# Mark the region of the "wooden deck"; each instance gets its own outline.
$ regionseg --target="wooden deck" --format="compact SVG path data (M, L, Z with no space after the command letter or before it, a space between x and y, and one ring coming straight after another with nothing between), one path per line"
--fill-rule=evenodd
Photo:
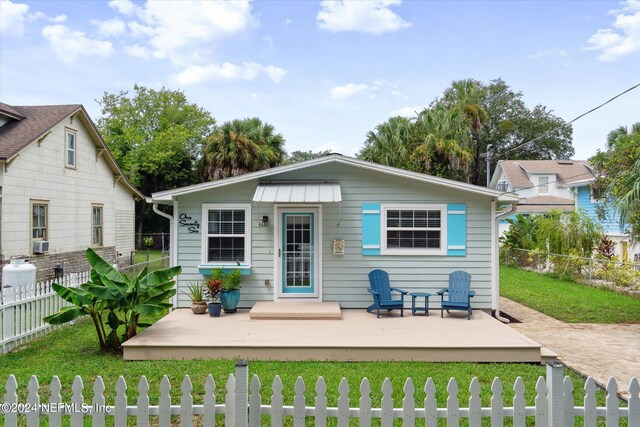
M403 319L398 314L386 315L379 319L362 309L343 309L341 320L329 319L300 320L296 319L262 320L250 319L249 310L240 310L234 314L223 314L218 318L212 318L207 315L193 315L189 309L177 309L124 344L124 359L129 360L195 359L216 358L244 358L250 360L321 360L344 361L420 361L531 362L541 363L541 345L481 311L475 311L470 322L466 318L466 313L454 313L441 319L438 312L432 312L430 316L413 316L406 310Z

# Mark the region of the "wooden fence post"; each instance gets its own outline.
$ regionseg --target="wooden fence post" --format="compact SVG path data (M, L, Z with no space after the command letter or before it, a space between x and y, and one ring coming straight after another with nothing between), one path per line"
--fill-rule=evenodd
M564 365L560 362L554 361L547 363L547 369L546 367L547 377L548 415L549 424L548 422L548 427L564 427L564 402L563 393Z
M241 359L236 362L235 367L235 427L248 427L248 361Z

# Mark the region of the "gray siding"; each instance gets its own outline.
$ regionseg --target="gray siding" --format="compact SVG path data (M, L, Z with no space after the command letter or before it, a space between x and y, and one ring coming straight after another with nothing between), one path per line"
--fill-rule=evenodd
M393 286L412 291L422 290L434 293L447 285L448 275L451 271L462 269L472 274L472 287L476 290L475 307L491 309L491 223L492 217L490 197L477 195L374 172L343 164L326 164L272 176L269 180L323 180L340 182L343 203L325 203L322 209L323 301L339 301L344 308L363 308L371 303L367 274L371 269L382 268L389 273ZM361 204L374 202L388 203L467 203L467 257L430 256L361 256ZM256 301L273 299L274 291L273 216L274 204L261 203L252 207L252 273L243 279L241 306L250 306ZM187 214L202 224L201 207L203 203L250 202L258 182L251 181L217 189L204 191L178 198L179 212ZM198 273L197 266L201 260L201 234L188 233L185 227L179 227L178 248L178 264L184 268L180 280L181 287L191 280L202 280L203 276ZM345 255L332 255L332 243L333 239L345 239ZM269 215L269 227L257 227L257 221L263 215ZM180 293L179 306L188 306L187 297ZM431 306L439 306L434 295ZM268 287L264 283L267 278L271 282Z

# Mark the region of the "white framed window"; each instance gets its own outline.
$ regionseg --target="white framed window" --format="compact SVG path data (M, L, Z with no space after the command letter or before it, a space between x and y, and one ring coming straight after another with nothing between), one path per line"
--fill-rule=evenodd
M92 204L92 246L103 246L103 205Z
M202 213L203 230L202 237L202 264L234 264L238 263L250 264L251 260L251 211L250 204L203 204Z
M538 194L549 194L549 177L547 176L539 176L538 179Z
M603 202L606 198L606 188L599 186L595 185L591 185L590 188L591 201L592 203Z
M508 189L508 184L506 180L501 180L503 179L499 180L496 188L499 192L500 191L506 192Z
M31 217L32 233L32 241L43 240L48 240L48 202L44 201L32 201L31 208L32 213Z
M77 136L76 132L69 129L66 130L65 147L65 165L70 168L75 168L76 164L77 144L76 145Z
M446 255L447 245L446 227L447 217L447 206L443 204L423 204L419 205L381 204L381 238L382 242L381 249L381 254L392 255Z

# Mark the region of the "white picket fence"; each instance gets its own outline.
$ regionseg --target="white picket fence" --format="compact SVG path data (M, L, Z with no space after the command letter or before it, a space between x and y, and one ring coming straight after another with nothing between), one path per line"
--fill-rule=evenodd
M574 406L574 387L570 378L564 376L562 364L547 365L547 378L541 377L537 380L535 406L526 406L524 382L518 377L513 386L514 396L510 406L505 406L502 382L496 377L491 387L492 395L489 407L482 407L480 395L481 390L477 377L472 380L469 387L470 395L468 402L463 402L458 398L459 386L455 379L451 379L447 386L448 397L445 409L437 407L435 383L429 377L424 386L426 397L417 406L414 395L416 388L412 380L407 378L403 386L404 397L399 408L392 398L393 387L389 378L383 382L381 405L377 408L373 406L370 382L364 377L359 386L360 398L356 403L349 398L350 386L344 377L338 386L339 396L336 407L328 407L327 386L323 378L319 377L315 385L315 398L307 398L308 390L302 378L298 378L294 387L295 395L292 406L284 406L283 385L278 375L272 382L270 404L264 404L259 377L253 376L249 387L247 362L239 361L236 365L236 372L228 377L225 396L216 396L216 384L210 374L204 384L205 394L198 399L204 403L195 405L191 380L185 375L180 387L180 396L172 395L172 387L166 375L161 381L158 405L150 405L148 380L142 376L137 388L138 396L135 402L128 402L126 380L121 376L117 379L115 401L108 405L104 396L105 386L101 377L97 377L93 385L93 398L87 401L83 395L84 385L80 377L76 377L71 388L72 396L69 403L62 403L60 380L55 376L49 388L50 396L47 403L40 402L38 379L33 375L27 386L28 394L26 402L20 403L18 397L18 385L13 375L7 379L5 403L0 406L4 415L4 425L10 427L25 423L20 418L26 419L26 426L37 426L43 417L48 417L48 425L54 427L69 419L71 426L82 426L86 416L93 426L104 426L106 421L120 427L134 421L139 426L173 426L178 418L182 426L193 426L194 416L206 426L213 426L217 415L224 415L225 427L261 427L262 415L269 415L271 427L280 427L284 424L303 427L309 416L317 427L326 427L328 420L340 427L348 427L352 419L359 419L359 426L370 426L376 418L382 427L392 427L395 419L401 419L403 427L413 426L421 419L427 427L436 427L439 419L446 419L447 427L458 426L461 420L467 419L470 427L479 427L484 419L488 418L492 427L502 426L505 421L511 419L513 427L525 427L534 419L536 427L573 427L577 417L582 417L584 427L595 427L598 419L605 418L607 427L618 427L621 419L627 418L629 427L640 427L640 386L636 377L631 380L627 407L620 406L616 381L610 378L607 388L606 406L598 408L596 398L596 382L591 378L587 379L584 386L586 392L582 406Z
M0 354L8 351L14 347L36 338L58 327L50 325L43 321L43 317L56 313L63 307L70 304L63 300L52 290L52 283L57 282L73 288L89 280L90 272L66 274L62 279L41 282L13 287L4 287L0 293Z

